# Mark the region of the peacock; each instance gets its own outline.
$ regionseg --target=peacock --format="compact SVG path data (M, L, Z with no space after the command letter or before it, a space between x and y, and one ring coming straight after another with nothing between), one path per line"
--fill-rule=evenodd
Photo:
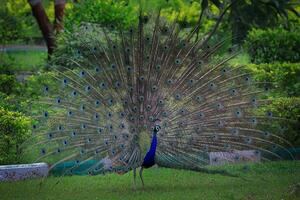
M270 103L269 99L265 98L265 93L270 90L270 83L257 81L251 78L251 74L242 66L233 66L229 63L240 52L232 48L225 55L217 53L225 46L229 39L221 40L213 43L209 42L216 30L216 26L207 34L195 39L195 34L201 25L198 25L188 32L176 20L168 21L159 13L152 16L145 15L140 10L136 26L125 29L119 29L117 23L106 26L84 22L65 38L66 45L57 49L64 52L51 58L51 81L41 87L43 96L34 103L41 111L32 114L36 119L32 127L34 135L24 144L38 162L43 160L51 164L50 170L62 169L61 175L74 175L80 167L83 174L94 175L110 173L122 174L133 171L135 185L137 168L143 185L143 170L156 165L164 167L190 170L207 173L222 173L223 171L210 171L207 167L210 162L209 152L223 152L225 161L231 162L224 153L246 150L253 150L255 154L260 156L262 162L282 158L278 151L287 151L289 144L284 138L283 128L273 121L286 122L271 112L260 108ZM241 158L236 156L236 160Z

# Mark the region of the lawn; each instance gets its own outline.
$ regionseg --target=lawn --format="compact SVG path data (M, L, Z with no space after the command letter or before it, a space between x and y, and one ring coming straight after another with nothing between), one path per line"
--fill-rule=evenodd
M214 199L242 199L253 200L260 199L264 200L271 199L300 199L300 161L286 161L284 162L270 163L263 165L252 164L247 168L247 172L243 173L245 169L241 166L233 167L226 167L226 169L243 175L243 179L216 175L204 174L188 171L159 168L153 168L145 171L144 178L146 184L144 190L138 180L137 190L132 190L132 172L124 175L111 174L104 176L76 176L60 178L56 177L50 177L40 185L41 180L29 180L17 182L12 182L0 183L0 188L1 200L12 199L64 199L69 200L106 199L203 199L207 200Z
M12 52L0 52L0 60L4 59L3 60L3 62L8 64L10 66L10 70L13 70L14 72L27 71L35 72L42 66L43 66L47 57L47 53L42 51L16 51ZM0 62L0 65L4 63Z

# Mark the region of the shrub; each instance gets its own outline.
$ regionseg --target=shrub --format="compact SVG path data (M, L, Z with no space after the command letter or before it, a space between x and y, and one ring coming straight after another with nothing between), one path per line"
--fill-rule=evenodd
M251 57L252 62L257 63L272 63L277 61L280 62L300 62L300 36L297 30L292 31L288 31L281 28L276 29L269 29L265 30L259 29L254 29L248 33L245 43L247 50Z
M18 39L20 36L20 32L18 31L20 28L20 24L18 20L15 16L11 16L7 11L8 10L0 9L0 26L3 27L5 27L0 29L0 41L3 45L8 39L9 41Z
M27 77L25 82L21 84L15 80L15 76L11 75L0 74L0 107L4 108L4 109L12 111L16 111L24 113L31 112L29 113L35 112L35 110L40 108L36 106L36 102L44 93L44 87L47 86L56 91L59 88L53 88L54 83L53 77L54 73L50 72L46 72L38 75L34 75Z
M265 106L260 109L261 114L265 114L267 111L271 111L275 117L278 117L289 120L275 120L271 125L271 131L280 132L281 127L285 127L288 129L278 135L289 141L293 146L300 147L300 132L299 134L300 126L300 63L272 63L268 64L247 64L246 69L250 71L253 75L253 79L256 81L261 82L265 81L274 83L272 85L274 86L271 91L265 98L271 99L271 103Z
M31 38L32 37L41 37L37 24L32 16L31 10L27 0L1 0L0 13L0 40L1 44L12 43L10 42L17 43L22 42Z
M16 99L19 99L15 96L17 95L8 95L4 93L0 92L0 107L1 107L8 110L13 111L19 110L17 109L19 101Z
M0 53L0 74L6 74L10 75L14 74L13 65L14 59L10 54L4 53Z
M0 107L0 164L7 164L18 163L21 161L21 157L20 157L22 149L21 149L20 145L29 137L29 133L30 119L26 117L22 114L18 112L13 112L3 109L5 108Z
M136 11L129 6L127 6L125 1L116 2L111 0L106 1L98 0L92 1L82 1L78 4L74 4L70 11L66 13L65 25L68 29L72 29L74 25L78 25L77 26L83 22L95 23L105 25L119 25L122 27L127 27L131 25L133 21L137 19Z
M123 0L119 1L109 0L105 1L101 0L96 0L92 1L82 1L77 4L74 4L67 7L68 11L66 14L66 27L71 29L73 25L78 25L82 22L95 23L103 25L117 25L123 28L127 28L133 25L136 25L137 19L138 21L139 3L136 1L129 1ZM142 4L142 9L145 15L151 15L154 19L153 13L157 13L155 11L161 10L161 15L171 21L176 20L184 27L194 26L198 20L200 7L200 3L196 1L174 0L172 2L158 1L144 1ZM203 19L206 23L202 24L202 29L207 29L215 22L212 20ZM217 14L219 10L213 6L211 9L211 14Z
M283 131L281 135L278 136L282 137L295 147L300 147L300 132L299 134L300 126L300 98L298 97L291 97L293 98L285 97L280 97L282 98L277 98L272 100L272 103L261 108L262 111L271 111L275 117L283 118L288 120L282 120L274 121L273 126L276 127L284 127L284 133Z
M44 95L44 88L46 85L52 89L54 90L53 86L57 83L57 80L52 77L56 75L54 72L45 72L37 75L32 75L28 77L27 78L25 84L19 89L22 94L22 97L24 97L27 99L32 99L36 100L37 99L41 96ZM54 89L58 89L57 87Z
M265 81L272 82L274 86L274 92L275 92L277 96L300 96L300 63L274 63L272 64L258 64L260 65L253 64L249 64L245 67L252 72L253 72L254 78L259 81Z
M0 74L0 92L7 94L11 94L15 89L15 88L17 85L16 79L14 75L12 75Z

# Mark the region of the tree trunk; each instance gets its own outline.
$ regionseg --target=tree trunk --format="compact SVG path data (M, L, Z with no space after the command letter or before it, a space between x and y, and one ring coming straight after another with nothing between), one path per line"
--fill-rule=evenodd
M57 33L61 31L63 28L63 20L65 5L65 0L55 0L55 16L54 25L51 24L46 13L41 1L42 0L28 0L29 3L31 7L33 15L35 18L37 22L42 33L44 39L46 43L48 51L48 56L50 59L50 55L53 53L55 46L55 42L54 31Z
M52 26L49 20L41 2L34 3L30 3L32 1L29 1L30 5L31 5L32 12L37 22L42 33L44 39L46 43L48 51L48 53L50 56L53 52L55 45L54 39L53 30Z
M247 36L248 28L242 21L240 17L242 10L242 8L245 3L245 2L241 0L237 3L234 3L231 8L230 13L230 19L232 34L232 45L241 45L243 41L246 37ZM231 2L235 1L236 0L231 0Z
M55 3L55 12L54 29L56 33L59 33L63 28L63 19L64 15L65 3L64 1L56 1L59 3Z

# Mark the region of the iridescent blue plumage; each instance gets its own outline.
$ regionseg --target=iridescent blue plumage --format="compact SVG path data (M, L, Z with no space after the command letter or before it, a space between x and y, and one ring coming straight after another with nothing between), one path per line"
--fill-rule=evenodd
M144 160L142 164L142 167L147 168L148 168L154 165L155 163L155 156L157 145L157 132L158 131L154 130L152 135L152 139L150 148L148 152L147 151L145 158L144 156Z

